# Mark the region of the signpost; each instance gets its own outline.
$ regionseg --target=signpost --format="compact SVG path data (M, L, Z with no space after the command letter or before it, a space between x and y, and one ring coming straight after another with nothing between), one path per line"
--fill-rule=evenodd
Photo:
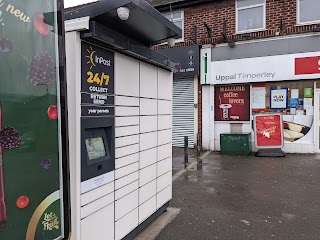
M260 114L254 115L254 121L255 141L255 145L258 150L255 156L285 156L281 149L284 145L282 115L275 113L270 114Z

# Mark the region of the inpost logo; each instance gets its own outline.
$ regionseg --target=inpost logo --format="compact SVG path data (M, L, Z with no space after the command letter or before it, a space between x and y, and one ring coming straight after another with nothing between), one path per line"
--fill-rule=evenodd
M95 64L101 64L105 66L111 67L111 60L104 59L102 56L97 56L96 51L95 52L91 46L90 45L90 49L87 49L87 52L90 54L85 57L89 59L88 60L87 64L90 65L90 69L91 69L97 65Z

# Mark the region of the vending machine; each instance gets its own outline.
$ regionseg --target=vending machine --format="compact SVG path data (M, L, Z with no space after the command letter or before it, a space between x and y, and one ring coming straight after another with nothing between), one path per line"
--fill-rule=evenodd
M63 43L64 35L62 20L63 3L59 0L45 1L36 1L0 0L0 142L0 240L23 239L29 240L42 239L69 239L69 209L68 180L67 123L67 118L65 102L64 47Z
M170 38L178 38L182 31L144 1L122 1L102 1L68 9L65 15L66 41L66 57L68 96L70 164L71 198L71 224L72 240L109 240L132 239L167 208L172 197L172 146L171 142L172 102L172 83L173 77L171 65L175 61L150 49L150 46L163 42ZM144 28L146 22L150 23L154 28Z

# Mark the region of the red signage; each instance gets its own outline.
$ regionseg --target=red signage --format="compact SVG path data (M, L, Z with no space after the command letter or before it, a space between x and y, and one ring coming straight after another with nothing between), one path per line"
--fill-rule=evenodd
M255 138L255 143L257 148L279 148L283 147L283 137L282 116L279 114L262 114L260 115L256 115L254 116Z
M250 85L234 85L229 86L220 86L215 88L215 121L250 121Z
M320 56L316 56L314 57L309 57L299 58L295 58L295 75L314 74L319 74L320 72Z

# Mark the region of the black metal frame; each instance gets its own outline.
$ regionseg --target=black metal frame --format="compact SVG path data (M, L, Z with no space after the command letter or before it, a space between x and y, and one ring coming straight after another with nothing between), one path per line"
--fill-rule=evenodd
M67 89L65 61L65 55L66 57L65 48L64 11L64 0L57 0L57 13L58 39L58 49L60 58L59 61L60 93L61 119L61 142L62 150L61 148L62 158L63 187L63 194L64 228L64 239L69 239L71 235L71 210L70 195L69 162L68 127Z

